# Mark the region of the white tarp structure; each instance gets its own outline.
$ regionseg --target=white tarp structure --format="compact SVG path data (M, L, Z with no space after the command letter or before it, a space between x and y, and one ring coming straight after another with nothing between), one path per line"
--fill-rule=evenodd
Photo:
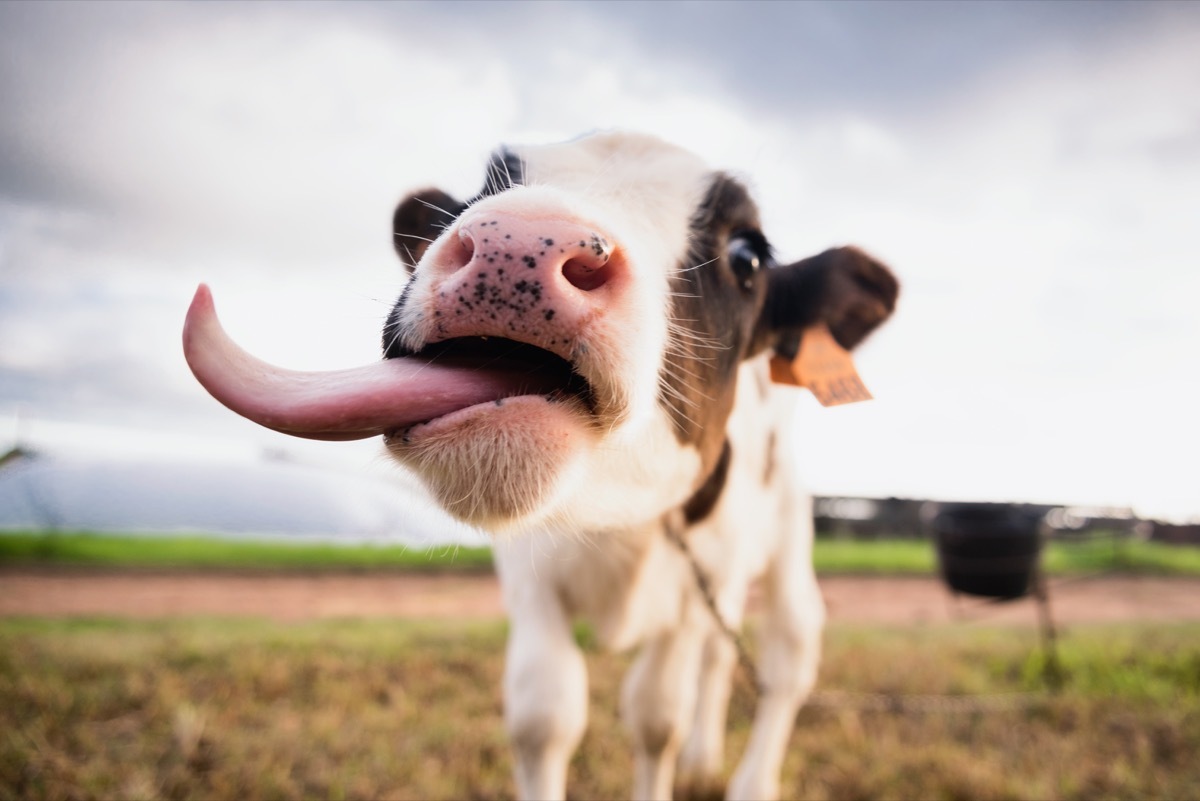
M375 476L269 459L252 462L141 460L111 461L93 457L44 456L25 453L0 465L0 530L35 530L214 534L231 536L286 537L353 542L397 542L420 546L450 542L485 543L480 534L445 517L417 488Z

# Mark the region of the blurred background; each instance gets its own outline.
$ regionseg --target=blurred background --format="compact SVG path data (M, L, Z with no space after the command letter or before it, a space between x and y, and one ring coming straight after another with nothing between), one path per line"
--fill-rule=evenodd
M782 770L783 798L1200 798L1200 548L1139 541L1200 542L1200 313L1200 2L1004 2L0 3L0 798L510 798L514 787L500 694L505 632L499 588L482 535L449 521L373 442L319 444L273 434L228 412L198 386L181 357L180 328L197 283L208 282L230 335L260 357L295 370L349 367L378 360L381 324L405 280L391 247L391 209L408 190L433 184L465 197L478 191L487 154L501 142L551 142L610 127L648 131L688 147L753 187L771 239L787 260L854 242L890 264L904 285L897 316L857 353L873 402L826 409L799 392L803 478L818 496L814 560L829 615L818 691L802 711ZM949 565L1010 566L924 538L948 508L928 501L1000 502L968 511L1036 524L1037 606L967 598ZM631 655L601 653L595 630L580 619L572 632L588 656L590 730L571 767L571 798L627 798L630 767L616 699ZM730 702L727 775L748 739L754 692L743 674Z
M380 326L404 279L390 244L390 210L408 189L434 184L465 197L480 188L484 159L498 143L558 141L593 129L624 128L651 132L686 146L750 183L760 201L768 234L787 259L854 242L889 262L904 284L897 317L860 351L858 365L876 401L828 410L802 397L804 441L796 443L810 489L829 498L976 500L1066 506L1079 514L1199 524L1200 382L1200 239L1195 228L1200 190L1200 5L1193 3L299 3L0 3L0 455L0 528L245 531L438 541L478 538L437 513L410 480L382 458L379 443L310 443L267 432L218 406L191 377L179 349L183 316L197 283L210 283L227 330L259 357L297 370L347 367L378 359ZM832 503L852 519L866 507Z

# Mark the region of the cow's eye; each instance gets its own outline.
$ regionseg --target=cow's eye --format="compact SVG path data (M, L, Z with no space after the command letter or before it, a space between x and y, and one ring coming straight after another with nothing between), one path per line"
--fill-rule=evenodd
M736 237L730 241L727 252L731 268L743 288L750 289L753 275L764 265L765 259L761 256L755 244L745 237Z

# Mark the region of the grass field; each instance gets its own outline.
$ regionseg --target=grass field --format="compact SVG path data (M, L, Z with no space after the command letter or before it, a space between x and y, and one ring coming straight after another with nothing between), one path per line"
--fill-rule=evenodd
M140 798L510 798L513 792L499 696L504 628L499 624L442 626L345 620L283 626L254 621L196 619L170 622L0 620L0 799ZM1145 627L1077 627L1067 632L1061 647L1068 678L1061 694L1043 695L1034 632L998 627L834 628L828 633L818 701L801 712L783 774L786 798L1125 799L1200 798L1200 625ZM591 727L572 766L569 794L575 799L626 798L630 769L626 737L615 716L620 675L629 657L590 653ZM908 697L904 710L876 708L871 694L990 694L960 710ZM741 683L731 706L730 754L739 753L746 739L751 697Z
M398 545L348 545L251 541L197 536L127 536L78 533L18 533L0 533L0 565L74 565L100 567L345 570L483 570L491 567L490 549L444 546L424 550ZM1052 574L1078 574L1111 570L1147 574L1200 576L1200 548L1131 541L1095 540L1077 543L1050 543L1044 560ZM813 557L819 573L886 574L931 574L937 568L933 546L927 541L899 540L859 541L818 539Z
M400 545L347 544L246 540L197 535L116 535L79 532L49 533L12 532L0 534L0 565L65 565L98 567L145 568L357 570L380 569L430 571L459 570L491 570L492 561L490 548L455 546L445 546L423 549Z

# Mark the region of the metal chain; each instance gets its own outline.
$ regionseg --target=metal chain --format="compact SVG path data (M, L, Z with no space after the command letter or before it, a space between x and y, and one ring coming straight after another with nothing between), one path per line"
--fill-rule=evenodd
M690 564L697 587L713 619L728 640L732 642L737 652L739 662L747 674L755 695L755 701L765 691L756 663L746 647L745 641L740 633L731 628L720 612L707 574L697 560L684 535L684 527L678 519L681 513L677 511L664 516L664 528L666 536L683 554Z

